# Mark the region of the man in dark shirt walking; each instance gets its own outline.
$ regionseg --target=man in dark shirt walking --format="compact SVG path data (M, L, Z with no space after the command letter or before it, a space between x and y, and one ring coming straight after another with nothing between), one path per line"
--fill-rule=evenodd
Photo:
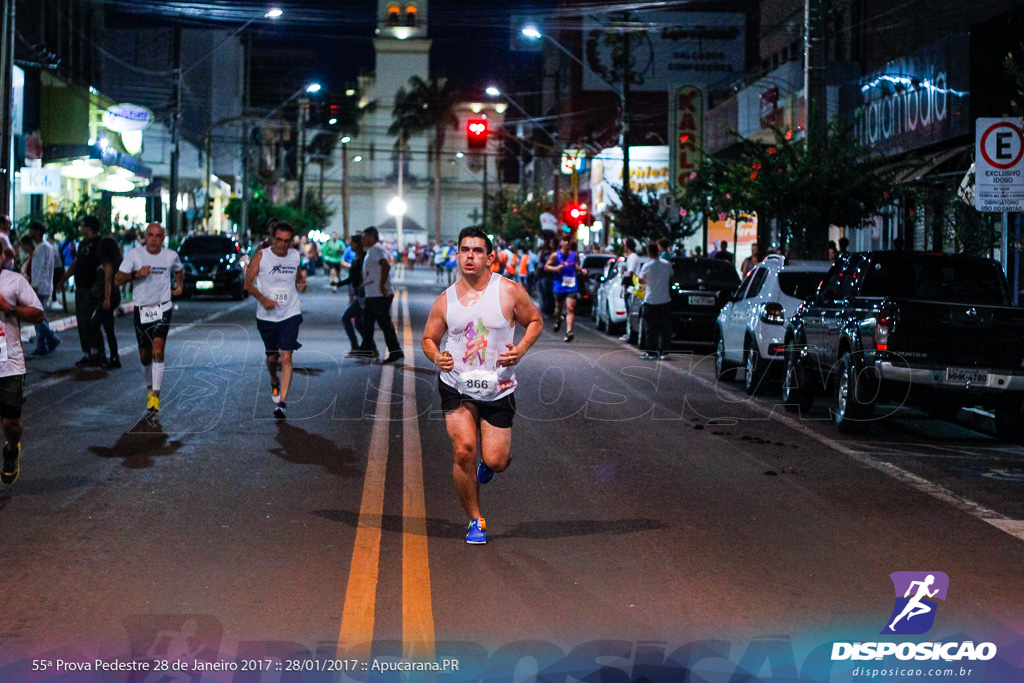
M97 271L101 264L98 252L100 225L98 217L88 215L82 218L80 226L84 237L79 244L75 259L68 268L58 287L62 288L71 277L75 276L75 295L77 327L81 346L84 356L74 364L80 367L99 367L104 361L102 354L103 344L102 339L94 339L92 320L94 313L99 302L92 290L97 280Z

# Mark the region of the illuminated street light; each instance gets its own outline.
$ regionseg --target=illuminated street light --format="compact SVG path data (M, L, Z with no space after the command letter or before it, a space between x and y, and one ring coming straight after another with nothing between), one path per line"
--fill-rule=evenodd
M485 89L485 93L490 96L495 97L501 96L501 92L498 88L493 86L490 86Z
M282 16L283 13L281 9L275 8L268 11L264 16L266 18L276 18Z
M352 137L348 136L343 136L340 141L342 144L346 144L350 142Z
M337 118L332 118L328 121L329 125L333 125L337 124Z
M522 34L529 38L536 40L542 37L542 35L535 26L527 26L522 29Z
M321 87L320 83L313 83L306 87L305 92L310 93L315 93L320 91Z
M390 215L398 217L404 215L407 209L407 205L401 197L394 196L387 206L387 211Z

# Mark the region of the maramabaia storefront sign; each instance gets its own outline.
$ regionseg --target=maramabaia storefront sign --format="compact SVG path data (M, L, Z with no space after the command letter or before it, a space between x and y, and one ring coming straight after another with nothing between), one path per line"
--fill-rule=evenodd
M880 69L847 85L844 110L847 120L853 124L856 138L879 155L891 156L937 143L972 132L969 114L969 35L956 34L926 46L914 53L891 62Z

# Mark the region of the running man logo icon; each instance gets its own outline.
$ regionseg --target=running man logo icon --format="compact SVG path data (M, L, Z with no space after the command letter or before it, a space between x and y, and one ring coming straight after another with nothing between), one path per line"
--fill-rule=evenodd
M937 605L936 599L945 601L950 579L945 573L936 571L922 572L893 572L890 576L894 586L896 597L894 608L888 624L881 634L900 634L907 635L924 634L933 627Z

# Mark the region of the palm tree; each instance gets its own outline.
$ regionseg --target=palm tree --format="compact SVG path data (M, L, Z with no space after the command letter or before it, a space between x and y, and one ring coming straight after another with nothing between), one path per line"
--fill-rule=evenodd
M430 77L429 83L416 75L409 80L408 89L402 87L397 94L393 111L393 122L387 134L397 136L396 147L401 151L407 142L410 135L420 133L434 133L429 146L434 168L434 238L437 243L441 241L441 158L448 128L457 125L456 107L461 100L460 92L445 78Z
M307 146L306 151L311 161L319 166L319 202L324 203L324 171L334 167L333 155L342 134L338 132L318 132Z

